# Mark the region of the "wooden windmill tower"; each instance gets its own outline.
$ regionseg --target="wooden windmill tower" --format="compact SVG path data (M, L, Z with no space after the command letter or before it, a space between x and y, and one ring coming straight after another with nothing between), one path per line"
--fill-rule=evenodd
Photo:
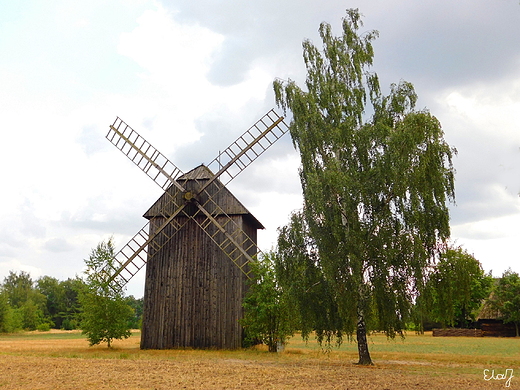
M288 131L282 117L271 110L207 165L201 165L184 174L162 154L119 118L111 125L107 138L163 189L164 193L143 215L149 221L115 256L112 268L105 270L113 287L121 289L146 263L146 271L141 349L163 349L181 347L234 349L242 346L242 329L238 321L242 316L242 302L250 272L248 264L259 251L256 244L256 230L263 227L225 186Z

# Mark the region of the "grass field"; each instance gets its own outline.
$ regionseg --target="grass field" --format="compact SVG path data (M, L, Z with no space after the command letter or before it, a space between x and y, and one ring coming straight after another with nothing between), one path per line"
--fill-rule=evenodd
M370 336L371 352L375 365L371 367L356 366L357 354L356 345L349 343L325 352L313 341L306 343L298 337L292 338L284 353L272 354L261 348L234 351L168 350L139 350L139 332L128 339L114 342L114 348L108 349L106 345L91 347L79 332L32 332L0 336L0 389L263 389L429 389L520 389L520 338L435 338L428 334L422 335L408 334L406 339L387 340L383 335Z

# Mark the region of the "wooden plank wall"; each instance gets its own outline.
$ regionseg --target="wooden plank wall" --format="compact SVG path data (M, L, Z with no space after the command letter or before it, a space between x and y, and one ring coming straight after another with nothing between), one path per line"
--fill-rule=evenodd
M437 329L433 329L432 335L435 337L455 337L459 336L470 337L515 337L516 333L514 324L504 324L501 322L493 322L491 323L481 323L481 329L465 329L457 328Z
M479 329L473 329L451 328L447 328L445 329L433 329L432 335L435 337L483 337L483 332Z
M147 263L144 302L143 326L141 340L141 349L163 349L183 347L233 349L242 347L243 331L239 321L243 316L242 301L245 294L247 278L193 221L189 221L186 225L174 235L173 239L157 253L149 253L149 259ZM256 229L243 221L243 215L230 216L256 243ZM151 234L163 218L152 218L150 226Z
M516 337L516 332L515 325L512 323L504 324L501 322L494 322L490 323L481 323L481 327L484 337Z

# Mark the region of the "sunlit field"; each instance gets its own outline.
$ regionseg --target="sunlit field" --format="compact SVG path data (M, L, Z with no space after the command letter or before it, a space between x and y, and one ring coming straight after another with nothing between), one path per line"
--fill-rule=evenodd
M122 341L116 340L111 350L104 345L89 348L87 340L78 332L53 331L49 332L32 332L0 336L0 389L95 389L106 388L129 389L362 389L483 389L520 388L520 338L504 338L432 337L430 332L423 335L408 334L405 339L388 340L383 334L370 336L370 347L375 366L361 367L354 364L358 358L355 343L344 342L339 348L323 349L313 340L306 342L297 336L292 338L283 353L271 354L263 347L233 351L201 350L139 350L139 332L134 332L131 338Z

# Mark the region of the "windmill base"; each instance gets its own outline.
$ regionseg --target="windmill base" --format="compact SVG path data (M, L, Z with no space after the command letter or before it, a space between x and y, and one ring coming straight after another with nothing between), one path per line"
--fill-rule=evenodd
M155 253L150 253L146 268L146 275L141 343L141 349L205 348L230 349L242 348L243 329L239 321L243 315L242 303L246 290L247 278L242 271L238 268L194 221L190 219L174 236L167 245ZM256 240L256 229L245 224L242 216L231 216L237 224ZM152 218L150 226L151 230L161 225L161 218Z

